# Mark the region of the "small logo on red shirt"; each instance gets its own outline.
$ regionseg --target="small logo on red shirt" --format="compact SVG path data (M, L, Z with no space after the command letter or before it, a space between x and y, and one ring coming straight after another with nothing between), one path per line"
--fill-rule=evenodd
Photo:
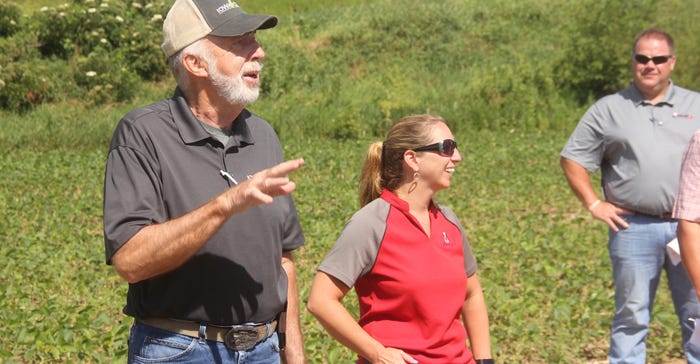
M442 235L443 235L443 239L446 244L449 244L450 242L450 241L447 236L446 232L443 232Z

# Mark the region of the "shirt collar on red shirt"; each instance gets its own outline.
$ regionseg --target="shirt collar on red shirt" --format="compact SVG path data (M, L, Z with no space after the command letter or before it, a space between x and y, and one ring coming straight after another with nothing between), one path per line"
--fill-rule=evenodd
M401 211L406 214L410 214L410 208L409 203L399 197L391 191L384 189L381 194L380 197L388 202L388 203ZM435 203L431 200L429 208L431 215L436 215L439 209Z

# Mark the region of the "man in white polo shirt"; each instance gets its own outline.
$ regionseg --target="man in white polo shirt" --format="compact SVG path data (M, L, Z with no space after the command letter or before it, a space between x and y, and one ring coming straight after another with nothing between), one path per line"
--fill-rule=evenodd
M281 352L286 363L305 363L300 326L293 251L305 242L291 195L296 185L285 176L303 165L302 159L284 162L280 143L272 127L264 120L244 108L258 97L259 78L265 54L256 39L256 30L275 27L277 17L245 13L235 2L228 0L176 0L164 21L162 46L178 85L172 97L132 111L121 120L115 131L107 159L104 192L104 223L106 260L130 284L124 313L135 318L129 340L129 362L236 363L280 363Z
M688 363L700 363L700 349L688 343L693 327L688 319L700 315L700 305L687 274L682 265L673 265L666 254L666 244L675 238L677 222L671 216L674 198L678 184L682 154L687 143L695 131L700 128L700 94L674 85L669 78L676 62L673 38L661 29L647 29L639 34L634 41L632 60L633 82L626 89L598 100L584 115L561 152L561 164L572 191L595 218L609 225L609 250L615 286L615 309L611 332L610 363L645 363L647 338L652 307L662 270L666 270L676 312L680 323L684 350ZM603 196L597 196L588 176L599 168L603 171L601 179Z

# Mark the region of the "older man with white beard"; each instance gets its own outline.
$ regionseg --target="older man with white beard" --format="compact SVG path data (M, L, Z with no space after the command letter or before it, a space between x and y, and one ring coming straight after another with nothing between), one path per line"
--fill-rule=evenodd
M277 135L267 122L244 108L259 97L259 78L265 53L256 39L256 30L273 28L278 20L274 16L245 13L235 2L224 0L176 0L164 21L162 46L178 85L173 96L128 113L116 127L107 159L104 189L104 228L106 260L129 285L125 313L134 318L129 340L129 362L159 361L200 362L303 363L305 358L300 327L293 251L305 242L291 195L296 186L286 176L303 165L302 158L285 162Z

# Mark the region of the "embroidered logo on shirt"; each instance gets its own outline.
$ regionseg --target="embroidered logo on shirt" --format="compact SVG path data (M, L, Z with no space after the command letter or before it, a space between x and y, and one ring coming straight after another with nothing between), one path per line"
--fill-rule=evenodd
M445 243L446 244L450 244L450 241L447 236L446 232L443 232L442 235L443 235L443 239Z
M683 118L689 120L693 119L694 117L694 115L690 114L680 114L676 112L673 112L672 115L673 118Z

